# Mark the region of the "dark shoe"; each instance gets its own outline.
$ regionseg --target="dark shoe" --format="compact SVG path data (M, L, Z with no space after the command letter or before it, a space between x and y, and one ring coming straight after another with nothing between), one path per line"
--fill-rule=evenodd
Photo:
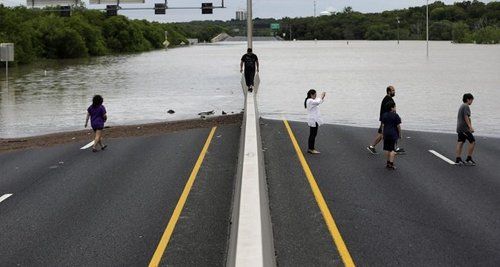
M107 145L103 145L105 146L102 146L101 150L105 150L107 147Z
M466 165L472 166L476 166L476 162L473 160L471 159L473 158L468 158L465 162Z
M250 87L248 90L248 92L253 92L253 88Z
M460 166L466 165L465 164L465 163L461 158L457 158L455 162L455 165Z
M95 148L92 148L92 152L97 152L99 151Z
M374 147L370 145L371 146L368 146L366 147L369 152L373 154L377 154L377 152L375 148L376 147Z
M396 167L392 164L386 164L386 169L391 170L396 170Z

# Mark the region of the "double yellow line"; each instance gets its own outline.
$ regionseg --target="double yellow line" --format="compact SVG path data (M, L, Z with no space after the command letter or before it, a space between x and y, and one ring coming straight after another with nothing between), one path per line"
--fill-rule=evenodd
M342 259L345 266L351 267L355 266L355 265L336 224L319 188L315 179L301 150L295 137L287 120L284 120L284 123L296 152L305 174L312 190L316 201L319 207L327 226L330 233Z
M188 196L196 178L198 172L201 166L210 144L217 127L213 127L196 162L179 200L170 219L166 229L164 232L156 250L149 264L149 267L154 267L159 266L160 262L175 228L177 222L179 218L185 204Z
M315 198L335 244L343 261L345 266L354 267L355 265L343 240L336 224L311 171L288 122L284 119L284 123L303 169L312 190ZM196 178L198 172L201 166L217 127L213 127L196 162L179 200L170 219L166 229L163 234L156 250L149 264L149 267L154 267L159 266L163 255L167 247L181 213L186 202L187 198Z

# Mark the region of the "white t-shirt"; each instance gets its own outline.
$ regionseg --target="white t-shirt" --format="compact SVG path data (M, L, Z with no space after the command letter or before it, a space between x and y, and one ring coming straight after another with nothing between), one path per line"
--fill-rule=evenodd
M317 99L307 99L306 103L306 107L308 114L308 125L311 127L316 127L316 122L319 125L323 124L323 122L321 118L321 114L319 109L319 105L323 102L323 99L319 97L315 98Z

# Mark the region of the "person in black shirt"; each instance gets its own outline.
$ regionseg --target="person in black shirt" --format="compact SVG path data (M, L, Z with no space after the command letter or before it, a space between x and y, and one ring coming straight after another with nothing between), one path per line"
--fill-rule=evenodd
M380 124L377 135L374 141L371 145L367 146L367 150L371 152L373 154L377 154L375 147L382 139L383 138L382 131L382 118L385 113L390 111L389 107L391 103L395 103L393 99L395 95L395 88L391 85L386 88L386 92L387 94L383 99L381 103L380 112L379 118Z
M247 48L247 53L242 56L240 64L240 72L243 72L243 66L245 66L244 71L245 79L249 92L253 92L255 73L259 71L259 64L257 55L253 53L251 48Z
M388 102L387 107L390 111L383 114L381 120L381 124L383 135L384 145L383 143L383 148L386 152L387 159L386 168L395 170L394 161L396 153L396 146L397 140L401 138L401 129L400 125L402 120L396 112L396 106L394 102Z

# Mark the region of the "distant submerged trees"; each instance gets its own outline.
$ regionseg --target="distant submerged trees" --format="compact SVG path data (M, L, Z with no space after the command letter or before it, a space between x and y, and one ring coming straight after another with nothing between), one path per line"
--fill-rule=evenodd
M15 58L17 63L28 63L37 58L75 58L119 53L138 52L161 48L164 40L164 32L168 31L168 41L173 45L187 43L187 38L196 38L202 41L209 41L213 37L222 32L242 35L246 35L246 23L242 21L196 21L185 23L160 23L143 20L131 20L123 16L107 17L104 12L80 7L73 10L71 17L60 17L57 12L21 7L7 8L0 4L0 42L15 42ZM424 40L426 32L426 7L422 6L405 9L364 14L347 7L341 12L330 15L315 17L272 19L254 19L254 35L272 35L270 23L279 23L281 27L275 34L288 40L296 39L301 40L392 40L398 38L405 40ZM459 2L449 6L439 1L430 4L430 40L451 40L457 43L500 44L500 2L491 2L487 4L476 0Z
M372 40L389 40L397 38L399 21L399 35L401 39L414 40L425 40L426 28L426 6L421 6L401 10L385 11L381 13L360 13L347 8L340 12L327 16L299 18L285 18L279 21L282 25L279 35L285 34L288 38L301 40L306 39L331 40L347 39ZM474 42L482 44L500 43L500 2L491 2L487 4L476 0L470 1L458 2L452 5L447 5L439 1L430 4L430 21L429 34L431 40L451 40L458 43L467 42Z
M17 63L28 63L37 58L75 58L93 56L99 56L113 53L136 52L148 51L162 47L165 40L165 31L169 31L169 42L174 45L187 41L184 35L177 33L176 26L151 22L144 20L130 20L123 16L108 17L101 11L79 8L73 11L71 17L61 17L55 12L45 11L20 7L8 8L0 5L0 43L7 42L15 43L15 59Z

